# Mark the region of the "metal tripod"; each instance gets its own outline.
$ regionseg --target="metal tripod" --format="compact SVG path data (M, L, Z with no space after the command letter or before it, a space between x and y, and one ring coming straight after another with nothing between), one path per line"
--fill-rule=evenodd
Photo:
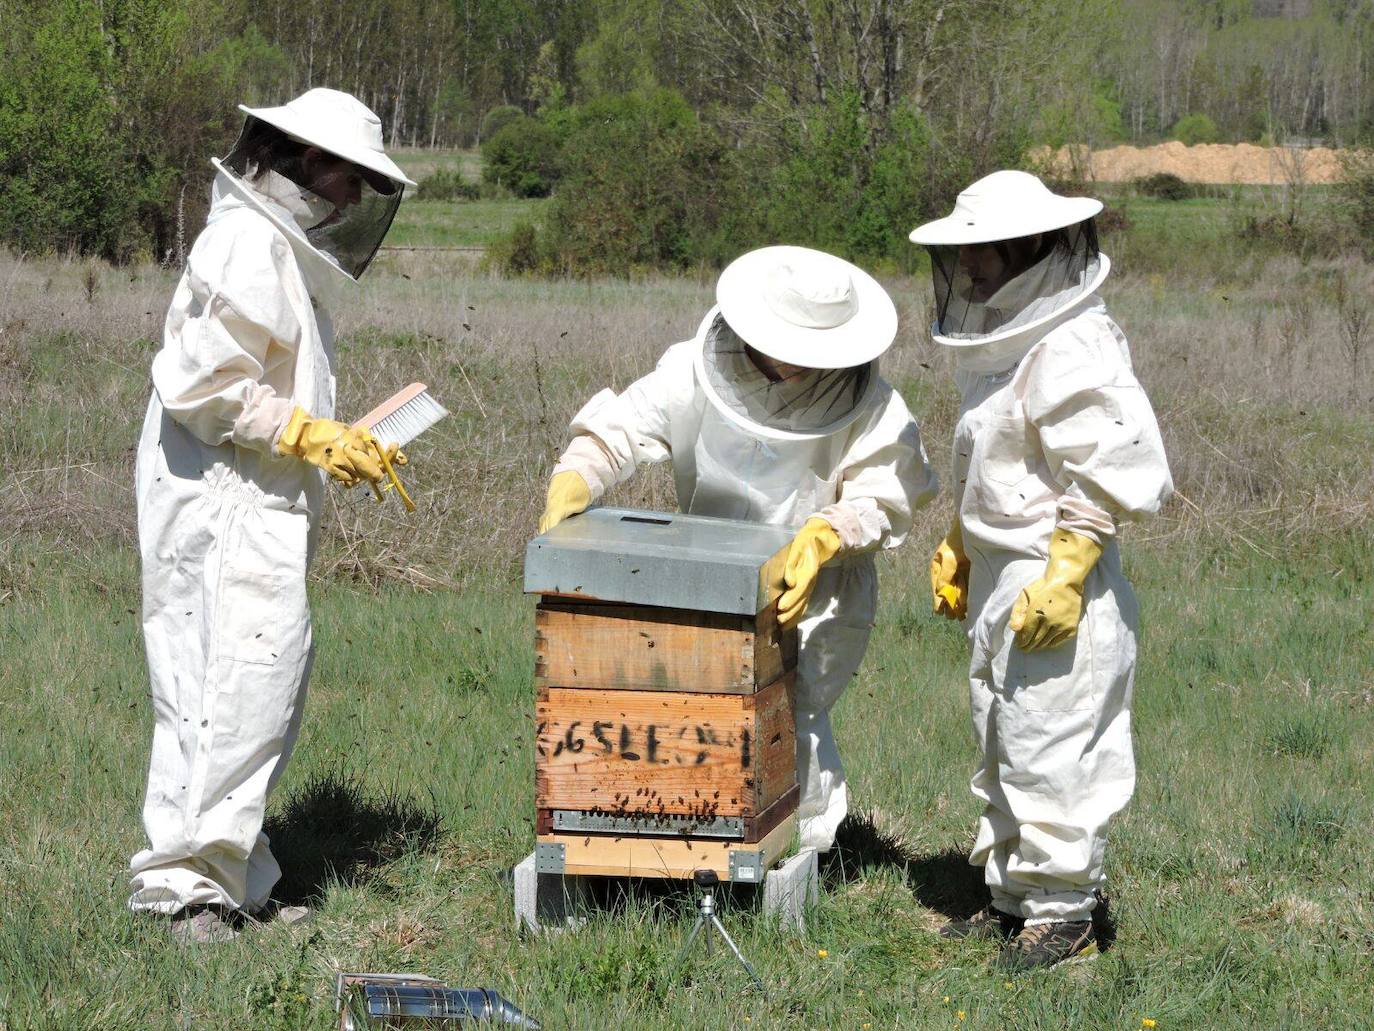
M679 969L685 962L699 934L705 929L704 939L707 956L711 956L711 933L713 929L720 935L733 955L760 991L766 993L763 983L730 936L715 913L713 890L720 882L715 870L703 869L694 872L693 883L702 891L697 901L698 916L688 938L674 964L674 970Z

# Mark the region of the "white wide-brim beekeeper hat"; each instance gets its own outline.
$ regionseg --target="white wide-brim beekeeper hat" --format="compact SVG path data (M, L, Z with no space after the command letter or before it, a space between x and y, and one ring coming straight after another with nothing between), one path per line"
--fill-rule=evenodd
M718 281L716 294L719 311L732 330L749 345L776 361L814 369L839 369L867 364L887 350L895 338L898 320L895 306L884 288L866 272L844 259L816 250L795 246L771 246L745 253L725 268Z
M1092 198L1063 196L1053 193L1035 175L1015 170L1003 170L991 174L973 183L958 195L952 214L919 226L910 233L911 242L928 246L955 246L989 243L1020 238L1053 231L1083 222L1097 215L1103 208L1102 202Z
M249 116L271 124L299 142L316 146L394 182L416 185L385 152L381 121L374 112L351 94L327 88L314 88L281 106L258 108L239 105L239 109ZM384 188L373 180L373 187L384 193L394 192L394 187Z

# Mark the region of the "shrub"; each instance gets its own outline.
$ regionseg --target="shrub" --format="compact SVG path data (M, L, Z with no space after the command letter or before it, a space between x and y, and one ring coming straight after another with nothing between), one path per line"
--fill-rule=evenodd
M688 267L700 263L717 264L726 256L730 235L725 213L733 211L738 178L730 150L714 130L703 124L680 94L670 89L655 89L597 98L568 112L569 135L562 151L562 179L550 205L543 232L541 262L577 274L624 271L638 267Z
M1314 216L1297 220L1277 215L1249 215L1240 224L1235 234L1246 244L1258 250L1293 254L1304 260L1316 258L1333 258L1354 248L1349 224L1334 211L1323 211Z
M1137 192L1143 195L1165 200L1175 201L1189 199L1197 195L1196 189L1177 175L1165 172L1161 172L1136 178L1133 183Z
M796 243L832 251L853 259L885 259L907 267L919 259L919 249L910 244L906 234L922 216L930 179L927 163L930 137L925 123L915 110L897 110L883 132L878 131L855 93L839 93L824 105L813 105L801 111L788 126L780 153L786 155L763 180L758 189L762 238ZM757 151L749 159L752 167L768 168L768 155Z
M508 124L524 116L522 109L513 105L500 105L489 110L482 120L480 127L480 136L483 141L492 137Z
M1366 257L1374 259L1374 149L1353 149L1346 152L1342 159L1343 175L1336 189L1336 202L1339 215L1343 217Z
M1132 228L1132 222L1125 210L1120 207L1110 204L1106 204L1095 220L1097 230L1101 234L1126 232Z
M1205 114L1189 114L1179 119L1171 130L1173 138L1189 146L1206 143L1214 143L1218 138L1218 130L1216 124Z
M480 194L479 185L465 181L458 169L441 169L421 181L416 191L416 199L445 201L450 200L475 200Z
M504 126L482 144L482 153L484 160L483 177L486 181L499 184L520 197L543 197L549 194L558 178L560 139L557 133L538 119L523 115Z
M509 234L495 243L488 249L485 260L487 265L509 275L526 275L536 273L546 273L552 270L549 256L545 253L543 243L535 226L527 220L519 220Z

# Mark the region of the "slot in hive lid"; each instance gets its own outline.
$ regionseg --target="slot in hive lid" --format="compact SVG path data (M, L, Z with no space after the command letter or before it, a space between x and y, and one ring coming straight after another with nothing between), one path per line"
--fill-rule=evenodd
M597 508L569 519L529 543L525 555L524 592L629 604L646 605L753 616L778 598L787 547L794 533L788 528L719 518L613 508Z

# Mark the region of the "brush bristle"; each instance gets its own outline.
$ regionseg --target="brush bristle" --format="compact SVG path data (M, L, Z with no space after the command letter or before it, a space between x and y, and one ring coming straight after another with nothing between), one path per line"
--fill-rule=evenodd
M450 413L428 392L422 392L393 412L383 418L371 427L372 434L379 441L386 444L394 443L403 447Z

